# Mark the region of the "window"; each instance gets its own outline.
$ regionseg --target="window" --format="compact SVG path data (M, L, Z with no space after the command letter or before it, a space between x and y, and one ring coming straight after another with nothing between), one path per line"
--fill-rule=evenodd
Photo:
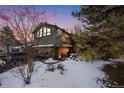
M39 32L39 36L42 37L42 27Z
M51 29L49 28L47 28L47 35L50 35L51 33Z
M47 36L51 34L51 29L46 27L44 27L44 29L43 36Z
M47 36L51 34L51 29L46 27L44 27L40 29L37 33L37 37Z
M38 30L37 35L38 38L40 34Z
M44 29L43 36L46 36L47 34L47 28L45 26Z
M42 36L43 31L42 27L37 33L37 37L42 37L43 35Z

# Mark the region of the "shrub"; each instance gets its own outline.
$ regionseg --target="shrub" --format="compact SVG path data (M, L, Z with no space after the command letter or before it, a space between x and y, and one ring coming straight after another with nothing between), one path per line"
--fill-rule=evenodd
M56 68L54 64L47 64L47 69L45 70L53 72L57 69Z
M58 70L60 70L60 74L64 74L65 68L64 64L58 64L57 67Z

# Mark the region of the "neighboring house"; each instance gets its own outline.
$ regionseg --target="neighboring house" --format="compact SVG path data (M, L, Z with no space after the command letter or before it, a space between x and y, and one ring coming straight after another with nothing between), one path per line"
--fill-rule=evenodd
M33 31L34 41L35 42L36 42L37 51L36 52L40 54L40 53L42 54L49 55L49 57L52 57L58 59L58 58L62 58L67 56L72 52L73 52L72 38L72 34L69 33L59 27L58 26L46 23L42 23Z
M14 36L12 30L8 27L10 26L6 26L1 29L3 30L0 30L0 53L1 57L4 53L4 55L11 52L13 47L17 45L18 43L15 37Z
M0 53L7 53L7 46L2 44L0 41ZM17 51L17 47L16 49L17 46L13 44L12 43L9 47L9 52ZM19 47L18 49L20 49Z

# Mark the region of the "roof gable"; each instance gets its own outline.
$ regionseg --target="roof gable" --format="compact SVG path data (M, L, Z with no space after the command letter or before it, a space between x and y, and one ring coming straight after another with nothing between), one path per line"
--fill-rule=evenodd
M42 26L48 26L46 27L50 26L48 27L54 27L61 30L62 31L67 34L72 35L66 31L64 31L66 30L59 27L56 25L50 24L46 22L45 23L41 22L36 28L33 32L34 33L38 31Z

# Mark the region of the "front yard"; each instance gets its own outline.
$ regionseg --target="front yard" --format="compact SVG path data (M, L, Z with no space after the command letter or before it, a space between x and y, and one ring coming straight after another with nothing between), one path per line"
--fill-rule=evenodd
M74 59L67 58L66 60L58 63L53 66L54 70L48 70L49 66L40 62L39 61L35 62L34 70L32 74L31 81L31 83L29 84L25 84L22 79L21 80L18 72L17 74L16 68L13 69L8 71L1 74L0 75L0 86L1 88L14 87L34 87L39 88L44 87L48 88L55 87L63 88L69 87L74 88L82 88L87 87L85 88L100 87L106 87L103 83L98 80L102 80L105 76L105 73L100 69L106 64L110 64L109 62L105 61L99 61L89 62L77 60L72 60ZM63 66L63 70L59 69L58 66L61 65ZM55 60L50 59L45 62L51 61L52 62Z

